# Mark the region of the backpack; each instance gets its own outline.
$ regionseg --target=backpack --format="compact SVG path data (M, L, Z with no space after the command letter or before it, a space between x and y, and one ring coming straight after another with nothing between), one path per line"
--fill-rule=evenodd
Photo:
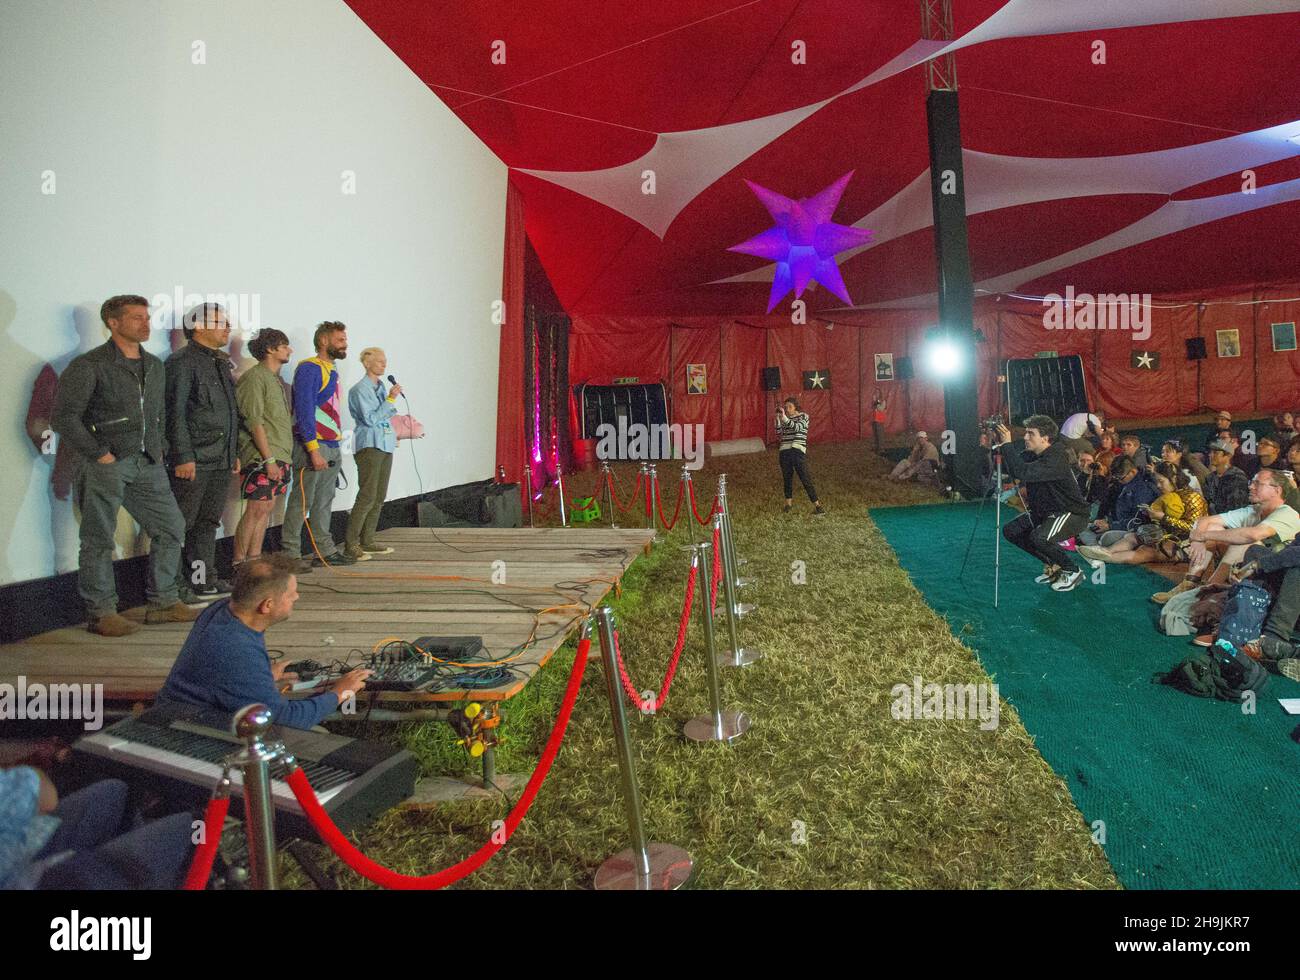
M1228 642L1234 649L1239 650L1246 644L1259 638L1273 600L1272 594L1259 582L1247 579L1234 586L1228 591L1219 623L1219 638Z
M1227 642L1220 640L1207 650L1187 658L1165 675L1156 674L1152 681L1169 685L1183 692L1198 697L1213 697L1221 700L1240 702L1243 693L1248 690L1259 693L1268 687L1269 676L1260 665L1248 656L1241 654Z

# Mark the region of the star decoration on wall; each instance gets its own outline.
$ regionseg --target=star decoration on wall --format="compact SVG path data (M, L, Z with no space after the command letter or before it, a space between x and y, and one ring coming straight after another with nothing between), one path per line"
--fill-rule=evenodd
M824 285L848 305L852 303L835 260L837 254L848 249L867 244L873 235L870 230L837 224L831 218L846 186L855 171L851 171L812 197L794 200L746 180L745 182L764 205L776 222L775 226L727 250L764 258L777 264L767 309L769 313L792 287L798 299L812 280Z

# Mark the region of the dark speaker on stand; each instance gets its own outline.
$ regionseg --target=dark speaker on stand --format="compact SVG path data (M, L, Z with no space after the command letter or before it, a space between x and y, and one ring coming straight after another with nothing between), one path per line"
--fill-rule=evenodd
M913 366L911 357L907 355L901 355L895 359L895 380L904 381L912 380L914 376Z
M1187 358L1190 361L1196 361L1206 359L1207 355L1206 340L1202 337L1194 337L1185 339Z
M780 367L764 367L762 370L762 386L765 391L776 391L780 390L781 380L780 371Z

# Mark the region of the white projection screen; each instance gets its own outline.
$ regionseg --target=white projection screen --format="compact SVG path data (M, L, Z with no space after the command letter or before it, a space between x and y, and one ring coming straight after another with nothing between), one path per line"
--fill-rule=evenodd
M71 571L77 567L77 518L40 429L41 387L76 355L107 340L97 312L105 297L130 292L156 299L150 351L164 357L181 341L178 320L190 298L232 297L232 354L240 371L252 364L241 331L264 325L285 331L298 357L310 356L312 330L322 320L342 320L349 328L350 357L340 363L345 387L363 377L357 354L367 346L382 347L428 436L398 445L388 499L493 476L499 335L493 320L501 290L507 170L340 0L0 0L0 502L0 584ZM119 522L119 558L143 551L132 522L124 514ZM355 466L344 459L350 486L336 496L335 510L347 510L355 494ZM233 488L221 535L231 534L241 507Z

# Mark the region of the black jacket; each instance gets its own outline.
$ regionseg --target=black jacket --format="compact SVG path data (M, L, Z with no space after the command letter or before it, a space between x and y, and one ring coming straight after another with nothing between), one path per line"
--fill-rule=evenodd
M239 421L231 362L224 352L211 350L191 340L185 347L172 354L166 362L166 387L168 459L169 469L192 461L202 470L232 469L236 458Z
M158 358L141 349L145 372L143 390L135 362L125 357L111 338L107 343L73 359L60 377L52 423L63 444L85 459L94 460L109 452L121 460L143 451L152 462L162 462L165 449L164 422L165 367Z
M1010 475L1025 485L1029 512L1035 523L1041 523L1050 515L1068 512L1087 518L1091 510L1081 492L1065 446L1059 442L1053 442L1041 455L1035 455L1025 449L1023 440L1016 440L1003 447L1004 462Z

